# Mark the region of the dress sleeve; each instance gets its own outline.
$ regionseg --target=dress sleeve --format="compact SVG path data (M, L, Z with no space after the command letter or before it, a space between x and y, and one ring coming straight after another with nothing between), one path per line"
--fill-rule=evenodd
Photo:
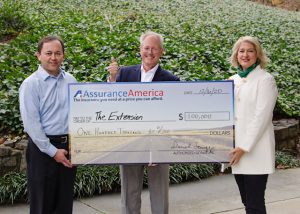
M44 131L41 123L40 110L39 98L37 85L32 82L28 82L24 81L19 90L19 94L20 110L24 128L25 131L30 137L39 149L40 151L45 153L51 157L55 155L58 149L52 145L49 140Z

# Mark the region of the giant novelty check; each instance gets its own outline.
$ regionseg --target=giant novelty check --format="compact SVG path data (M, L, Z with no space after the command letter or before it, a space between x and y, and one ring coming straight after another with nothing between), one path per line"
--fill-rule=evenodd
M200 81L198 82L166 82L136 83L79 83L69 84L69 125L71 160L72 164L124 164L139 163L143 164L154 163L187 163L210 162L229 162L229 151L233 148L234 138L233 134L234 130L233 109L234 102L232 81Z

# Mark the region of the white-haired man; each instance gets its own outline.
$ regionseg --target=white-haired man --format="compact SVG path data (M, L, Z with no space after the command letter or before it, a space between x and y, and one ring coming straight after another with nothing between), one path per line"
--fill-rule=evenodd
M169 172L169 164L135 165L120 165L121 179L121 190L122 210L122 214L139 214L141 209L141 193L143 186L143 182L144 168L147 167L148 175L148 183L150 194L151 208L152 214L168 214L168 206ZM140 52L142 60L142 63L137 65L123 67L119 67L118 63L114 59L108 68L110 73L109 80L111 82L141 82L164 81L179 81L179 78L168 71L162 69L159 64L160 57L162 56L164 51L163 44L163 38L161 35L154 32L148 32L140 36Z

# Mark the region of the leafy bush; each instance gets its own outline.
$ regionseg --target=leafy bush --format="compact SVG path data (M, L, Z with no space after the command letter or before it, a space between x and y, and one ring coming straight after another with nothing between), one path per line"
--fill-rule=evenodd
M25 2L21 0L17 1L11 0L3 0L0 4L0 30L1 28L0 35L0 41L7 36L14 36L18 34L24 29L30 25L30 21L27 15L25 6Z
M78 167L76 177L74 189L74 193L76 197L91 196L96 194L100 194L106 192L114 192L119 190L120 183L119 174L119 170L118 166L87 166L83 167Z
M120 191L120 187L119 166L78 166L77 171L74 188L74 196L78 198L101 194L109 192L115 192ZM175 164L170 166L170 175L169 179L171 184L176 184L188 181L200 180L214 175L220 172L220 164ZM19 200L27 200L27 183L26 174L23 172L11 172L0 178L0 204L7 203L13 203ZM294 156L282 151L276 151L276 167L280 169L284 169L300 167L300 160ZM147 186L147 173L145 173L144 180L144 186ZM230 169L226 171L230 172Z
M107 73L106 68L109 64L112 56L116 58L121 65L130 65L140 62L138 36L149 29L164 34L166 52L161 61L163 67L178 75L184 80L201 80L226 79L235 72L231 70L228 59L234 42L241 36L250 35L258 37L268 54L271 60L268 70L275 76L279 89L279 96L275 111L292 116L300 116L300 80L299 76L300 66L299 38L300 30L300 13L287 11L269 7L244 0L237 1L233 0L169 1L145 1L126 0L98 1L93 0L87 1L78 0L46 1L27 0L25 5L31 5L25 10L31 23L35 23L31 27L29 32L24 32L8 44L0 44L0 133L22 133L22 128L18 106L18 88L23 79L36 70L38 62L34 56L38 40L42 37L49 34L56 34L65 39L66 47L66 59L63 66L68 71L74 74L79 81L102 81L106 79ZM19 4L15 1L5 0L6 4L12 2ZM239 14L248 14L243 17Z
M120 191L119 166L78 166L77 171L74 188L74 196L79 198L88 196L97 195L107 192L113 192ZM13 203L18 200L26 200L28 196L27 195L27 181L26 176L24 172L13 172L7 174L0 179L0 203ZM215 173L214 169L213 164L177 164L170 167L170 183L180 183L184 181L194 180L198 180L211 176ZM145 173L144 181L144 185L147 186L147 174Z
M291 168L300 167L300 160L295 158L294 156L285 152L281 151L277 151L276 154L276 168L280 169L284 169Z
M217 172L219 172L214 170L214 164L175 164L170 167L170 183L173 184L181 183L187 181L198 180L209 177L213 175Z
M15 201L27 199L27 179L25 174L20 172L11 172L7 174L0 178L0 204L3 203L12 203L12 205Z

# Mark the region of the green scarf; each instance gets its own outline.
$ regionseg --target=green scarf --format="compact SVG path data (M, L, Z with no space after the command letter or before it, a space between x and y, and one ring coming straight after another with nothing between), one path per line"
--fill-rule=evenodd
M237 69L238 71L238 75L242 78L247 77L247 75L257 67L258 64L259 66L259 60L257 60L256 63L255 63L245 70L244 71L240 65L239 65Z

